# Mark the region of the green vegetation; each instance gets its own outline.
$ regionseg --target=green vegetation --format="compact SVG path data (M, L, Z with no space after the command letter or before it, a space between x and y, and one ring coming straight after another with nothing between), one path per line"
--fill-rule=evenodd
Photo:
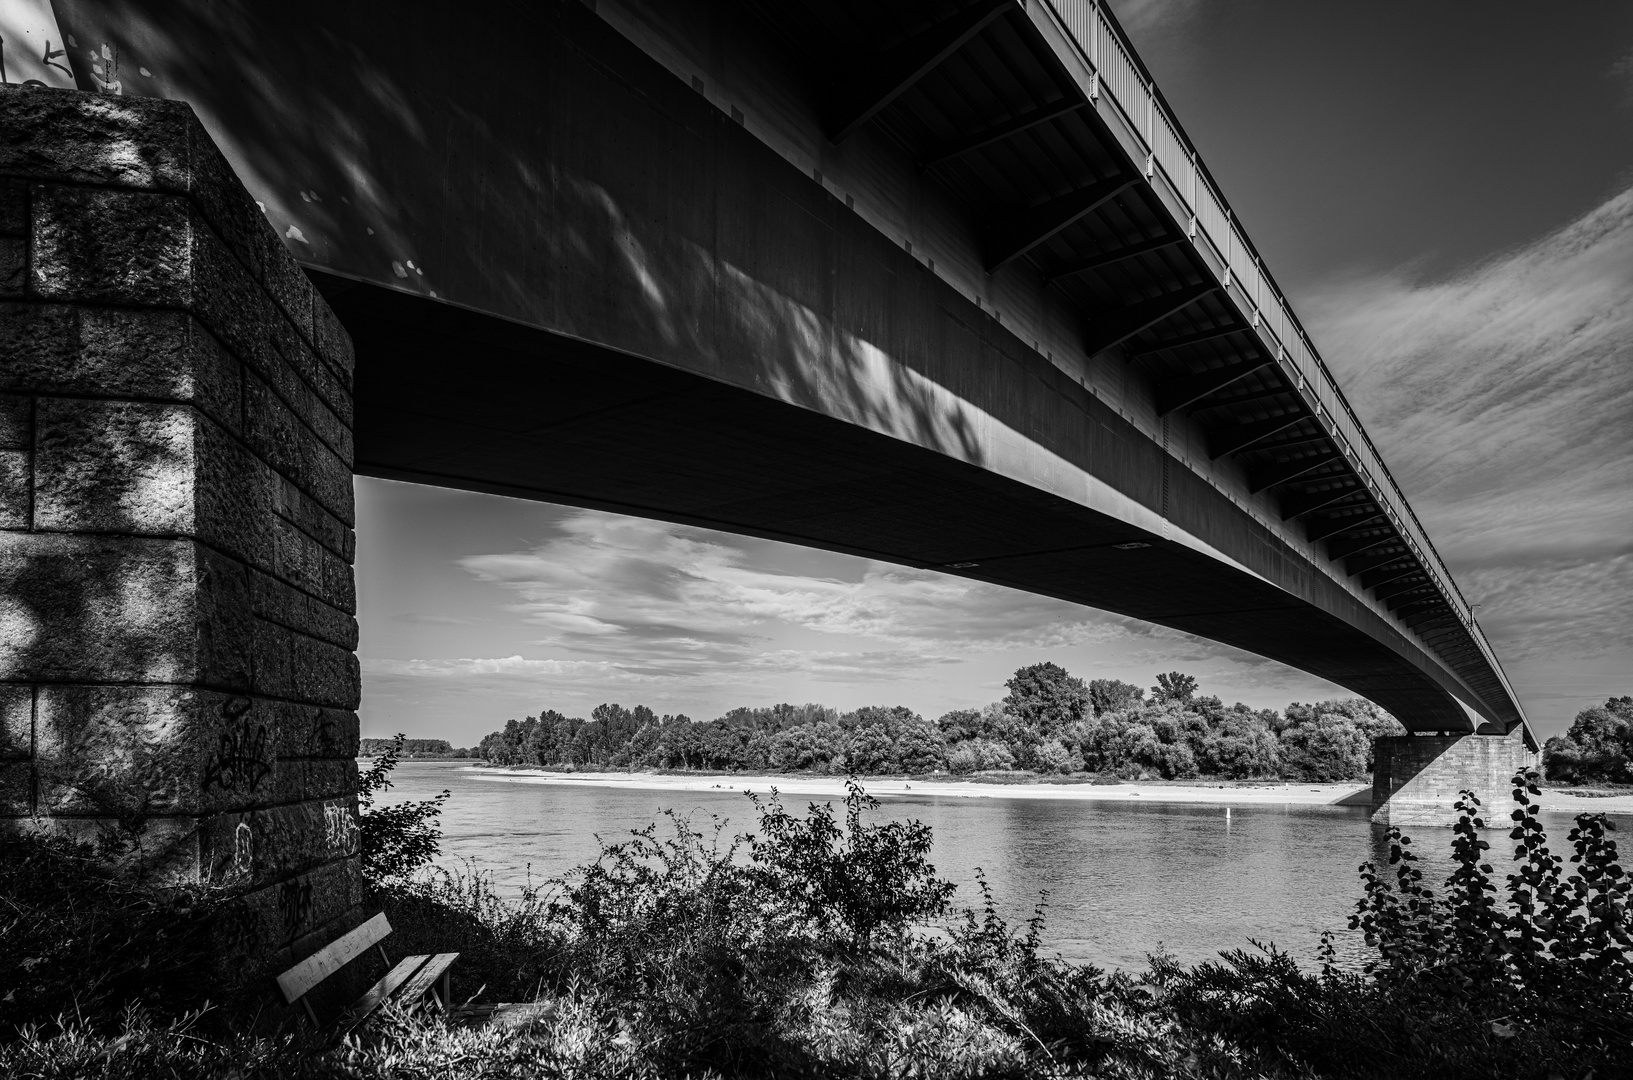
M1577 715L1566 735L1551 737L1543 747L1544 773L1550 781L1574 784L1633 784L1633 696L1611 697L1605 704L1584 710Z
M401 760L432 760L467 759L481 757L476 748L454 748L447 739L408 739L399 735L396 739L364 738L360 742L360 756L375 757L395 746Z
M477 752L492 764L582 768L647 768L868 775L1027 770L1045 774L1095 773L1125 778L1345 780L1370 773L1373 738L1404 732L1394 719L1363 699L1289 705L1284 713L1226 705L1217 697L1199 695L1196 678L1177 672L1161 674L1151 692L1117 680L1082 681L1051 662L1020 668L1008 682L1009 695L982 709L954 710L931 723L904 706L871 706L844 713L816 704L736 709L708 723L604 703L586 721L550 710L507 725L483 739Z
M358 1035L331 1046L292 1025L276 1029L251 993L204 1011L183 977L199 977L197 955L179 950L211 900L171 909L101 882L84 852L32 840L4 865L5 996L0 1074L23 1077L818 1077L1214 1077L1218 1078L1607 1077L1632 1071L1633 960L1629 886L1603 815L1577 816L1570 862L1549 853L1533 800L1536 775L1515 778L1515 867L1499 885L1476 800L1465 794L1453 840L1455 870L1438 892L1424 884L1408 838L1391 829L1387 866L1362 866L1364 894L1351 921L1373 951L1364 971L1341 970L1329 945L1313 970L1266 945L1188 969L1160 956L1142 977L1071 965L1040 952L1044 907L1022 928L1008 926L984 891L980 908L954 913L929 861L931 834L921 823L870 823L874 803L852 782L840 821L827 805L793 815L775 798L754 802L758 829L739 836L674 815L603 849L600 859L554 884L502 901L479 873L395 873L373 885L408 948L431 942L462 950L461 979L484 986L480 998L538 1002L532 1022L519 1028L469 1028L390 1010ZM99 981L96 992L67 1008L65 973L109 947L119 970L140 959L139 978ZM392 827L435 829L426 803ZM143 952L120 952L139 939L156 943ZM68 893L85 897L61 914Z

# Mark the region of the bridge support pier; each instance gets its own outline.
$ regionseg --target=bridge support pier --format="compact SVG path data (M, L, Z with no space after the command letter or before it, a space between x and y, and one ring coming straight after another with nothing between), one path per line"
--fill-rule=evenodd
M37 829L94 841L130 875L155 886L206 882L236 889L220 951L243 972L313 950L356 918L361 900L356 797L359 678L354 615L350 341L185 103L11 87L0 90L0 832Z
M1462 789L1472 790L1480 800L1487 823L1506 821L1512 798L1511 779L1518 770L1537 767L1538 755L1526 746L1522 727L1507 735L1409 735L1376 739L1374 747L1375 766L1372 799L1372 821L1385 825L1452 826L1458 818L1454 806Z

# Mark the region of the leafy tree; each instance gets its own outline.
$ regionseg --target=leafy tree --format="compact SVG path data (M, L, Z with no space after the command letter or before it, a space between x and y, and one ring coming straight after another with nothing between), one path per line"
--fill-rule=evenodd
M1152 688L1153 697L1159 702L1176 702L1185 703L1190 701L1198 688L1198 681L1195 677L1179 672L1171 672L1157 675L1157 685Z
M912 722L903 723L895 739L894 757L898 768L905 773L928 773L938 768L944 763L945 745L941 732L936 725L931 724L915 716Z
M1034 755L1034 767L1039 773L1068 773L1072 771L1072 755L1059 740L1045 740L1039 745Z
M1564 737L1556 736L1548 740L1543 751L1544 768L1548 779L1568 783L1633 783L1633 697L1611 697L1605 704L1584 710L1577 715Z
M967 774L980 771L999 770L1007 771L1014 768L1016 763L1015 755L1007 743L998 740L974 739L957 744L947 754L948 769L957 774Z
M1346 718L1328 713L1320 713L1307 722L1297 724L1284 730L1280 741L1284 769L1295 779L1320 782L1342 780L1364 775L1372 741L1362 729Z
M1256 712L1240 705L1228 710L1220 710L1210 720L1209 729L1196 746L1198 767L1203 774L1235 779L1279 776L1282 768L1281 747L1270 721L1274 711Z
M1144 690L1133 684L1113 679L1096 679L1089 682L1089 691L1094 713L1100 715L1136 708L1144 702Z
M880 805L851 778L846 781L845 827L838 827L830 804L810 804L805 819L786 813L775 791L768 805L751 796L760 815L760 834L748 837L752 876L766 888L775 890L781 901L795 906L812 925L842 927L856 944L865 945L880 931L904 932L910 924L943 915L955 886L938 878L928 860L932 837L929 827L917 821L863 824L862 814Z
M1014 720L1028 742L1051 736L1067 725L1081 719L1091 711L1089 690L1082 680L1072 676L1056 664L1046 662L1018 669L1006 683L1009 693L1002 701L1004 712Z
M956 743L988 735L984 727L982 711L977 709L961 709L951 711L941 716L936 723L944 739L949 743Z
M781 771L805 771L828 772L833 759L842 753L841 733L836 724L822 721L815 724L792 727L782 731L772 737L768 749L768 759L772 767Z
M845 748L845 755L848 768L856 774L865 775L895 771L894 742L887 727L881 723L866 723L852 730Z

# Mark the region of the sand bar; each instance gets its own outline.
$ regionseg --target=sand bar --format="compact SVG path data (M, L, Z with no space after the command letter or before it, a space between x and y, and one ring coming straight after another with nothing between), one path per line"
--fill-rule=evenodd
M1369 805L1370 786L1360 783L1155 783L1134 781L1118 784L1026 782L984 782L979 779L912 779L873 777L864 779L865 790L881 799L901 796L1085 801L1092 802L1156 802L1225 805ZM689 792L714 791L768 793L773 787L787 796L832 798L844 796L843 777L810 775L664 774L641 772L565 772L472 766L465 770L491 782L612 787L650 791ZM1542 808L1570 812L1594 811L1633 815L1633 794L1585 799L1566 791L1544 789Z

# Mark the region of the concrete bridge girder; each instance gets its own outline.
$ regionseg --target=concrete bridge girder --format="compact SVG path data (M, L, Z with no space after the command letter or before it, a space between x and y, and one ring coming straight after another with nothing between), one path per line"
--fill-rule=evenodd
M201 104L240 173L251 178L288 244L345 313L360 344L359 470L617 508L758 533L919 565L973 563L972 574L1219 636L1374 695L1410 724L1436 730L1466 722L1452 698L1492 713L1489 695L1328 561L1388 542L1390 529L1356 533L1357 522L1330 513L1323 524L1283 530L1276 509L1350 466L1317 424L1308 451L1282 450L1279 434L1236 447L1210 462L1210 441L1259 433L1261 405L1232 403L1266 391L1298 397L1046 4L914 5L858 52L820 11L751 5L753 18L729 18L710 0L546 5L527 15L492 76L473 84L448 63L442 35L416 15L323 7L229 31L206 6L56 2L65 27L134 56L160 38L184 55L226 40L215 62L156 74L151 90ZM954 489L1008 482L1006 498L1064 502L1030 537L928 519L918 526L947 542L927 543L860 524L875 490L900 489L915 447L979 472L938 478ZM742 434L705 430L758 414L783 427L779 402L847 426L820 425L819 444L891 439L863 456L902 459L893 485L866 470L847 479L761 453L765 476L704 480L718 465L706 459ZM542 389L572 372L625 367L672 408L663 419L621 400L617 408L700 449L686 464L636 447L611 477L618 451L579 434L576 420L613 399L576 376L578 400ZM1045 96L1029 107L946 131L916 152L914 123L925 105L997 49L1013 52L1020 80ZM1022 162L1033 139L1068 140L1096 177L1119 176L1109 203L1094 178L1008 211L967 194L996 154ZM1114 579L1121 570L1089 554L1123 538L1111 524L1178 546L1224 569L1178 605ZM1363 659L1324 660L1284 634L1247 627L1314 604L1311 616L1358 628ZM450 395L441 355L469 351L469 341L505 339L480 377L538 386L552 400L501 402L476 379L476 365ZM878 76L870 101L833 129L835 76L860 64ZM988 275L991 225L1032 215L1023 257ZM1081 265L1063 246L1141 247L1139 255L1053 278L1051 271ZM798 474L807 510L820 489L854 530L788 503ZM690 402L731 399L732 419L678 415ZM924 156L978 136L927 174ZM1207 399L1205 412L1159 418L1156 411ZM509 107L522 88L545 107L522 115ZM686 471L674 484L652 483L655 465ZM1108 235L1118 221L1136 221L1148 237ZM1084 358L1079 350L1134 335L1125 345ZM599 474L542 458L601 461ZM274 119L289 114L313 120L301 134ZM290 20L324 32L290 36ZM1094 526L1063 524L1083 509Z

